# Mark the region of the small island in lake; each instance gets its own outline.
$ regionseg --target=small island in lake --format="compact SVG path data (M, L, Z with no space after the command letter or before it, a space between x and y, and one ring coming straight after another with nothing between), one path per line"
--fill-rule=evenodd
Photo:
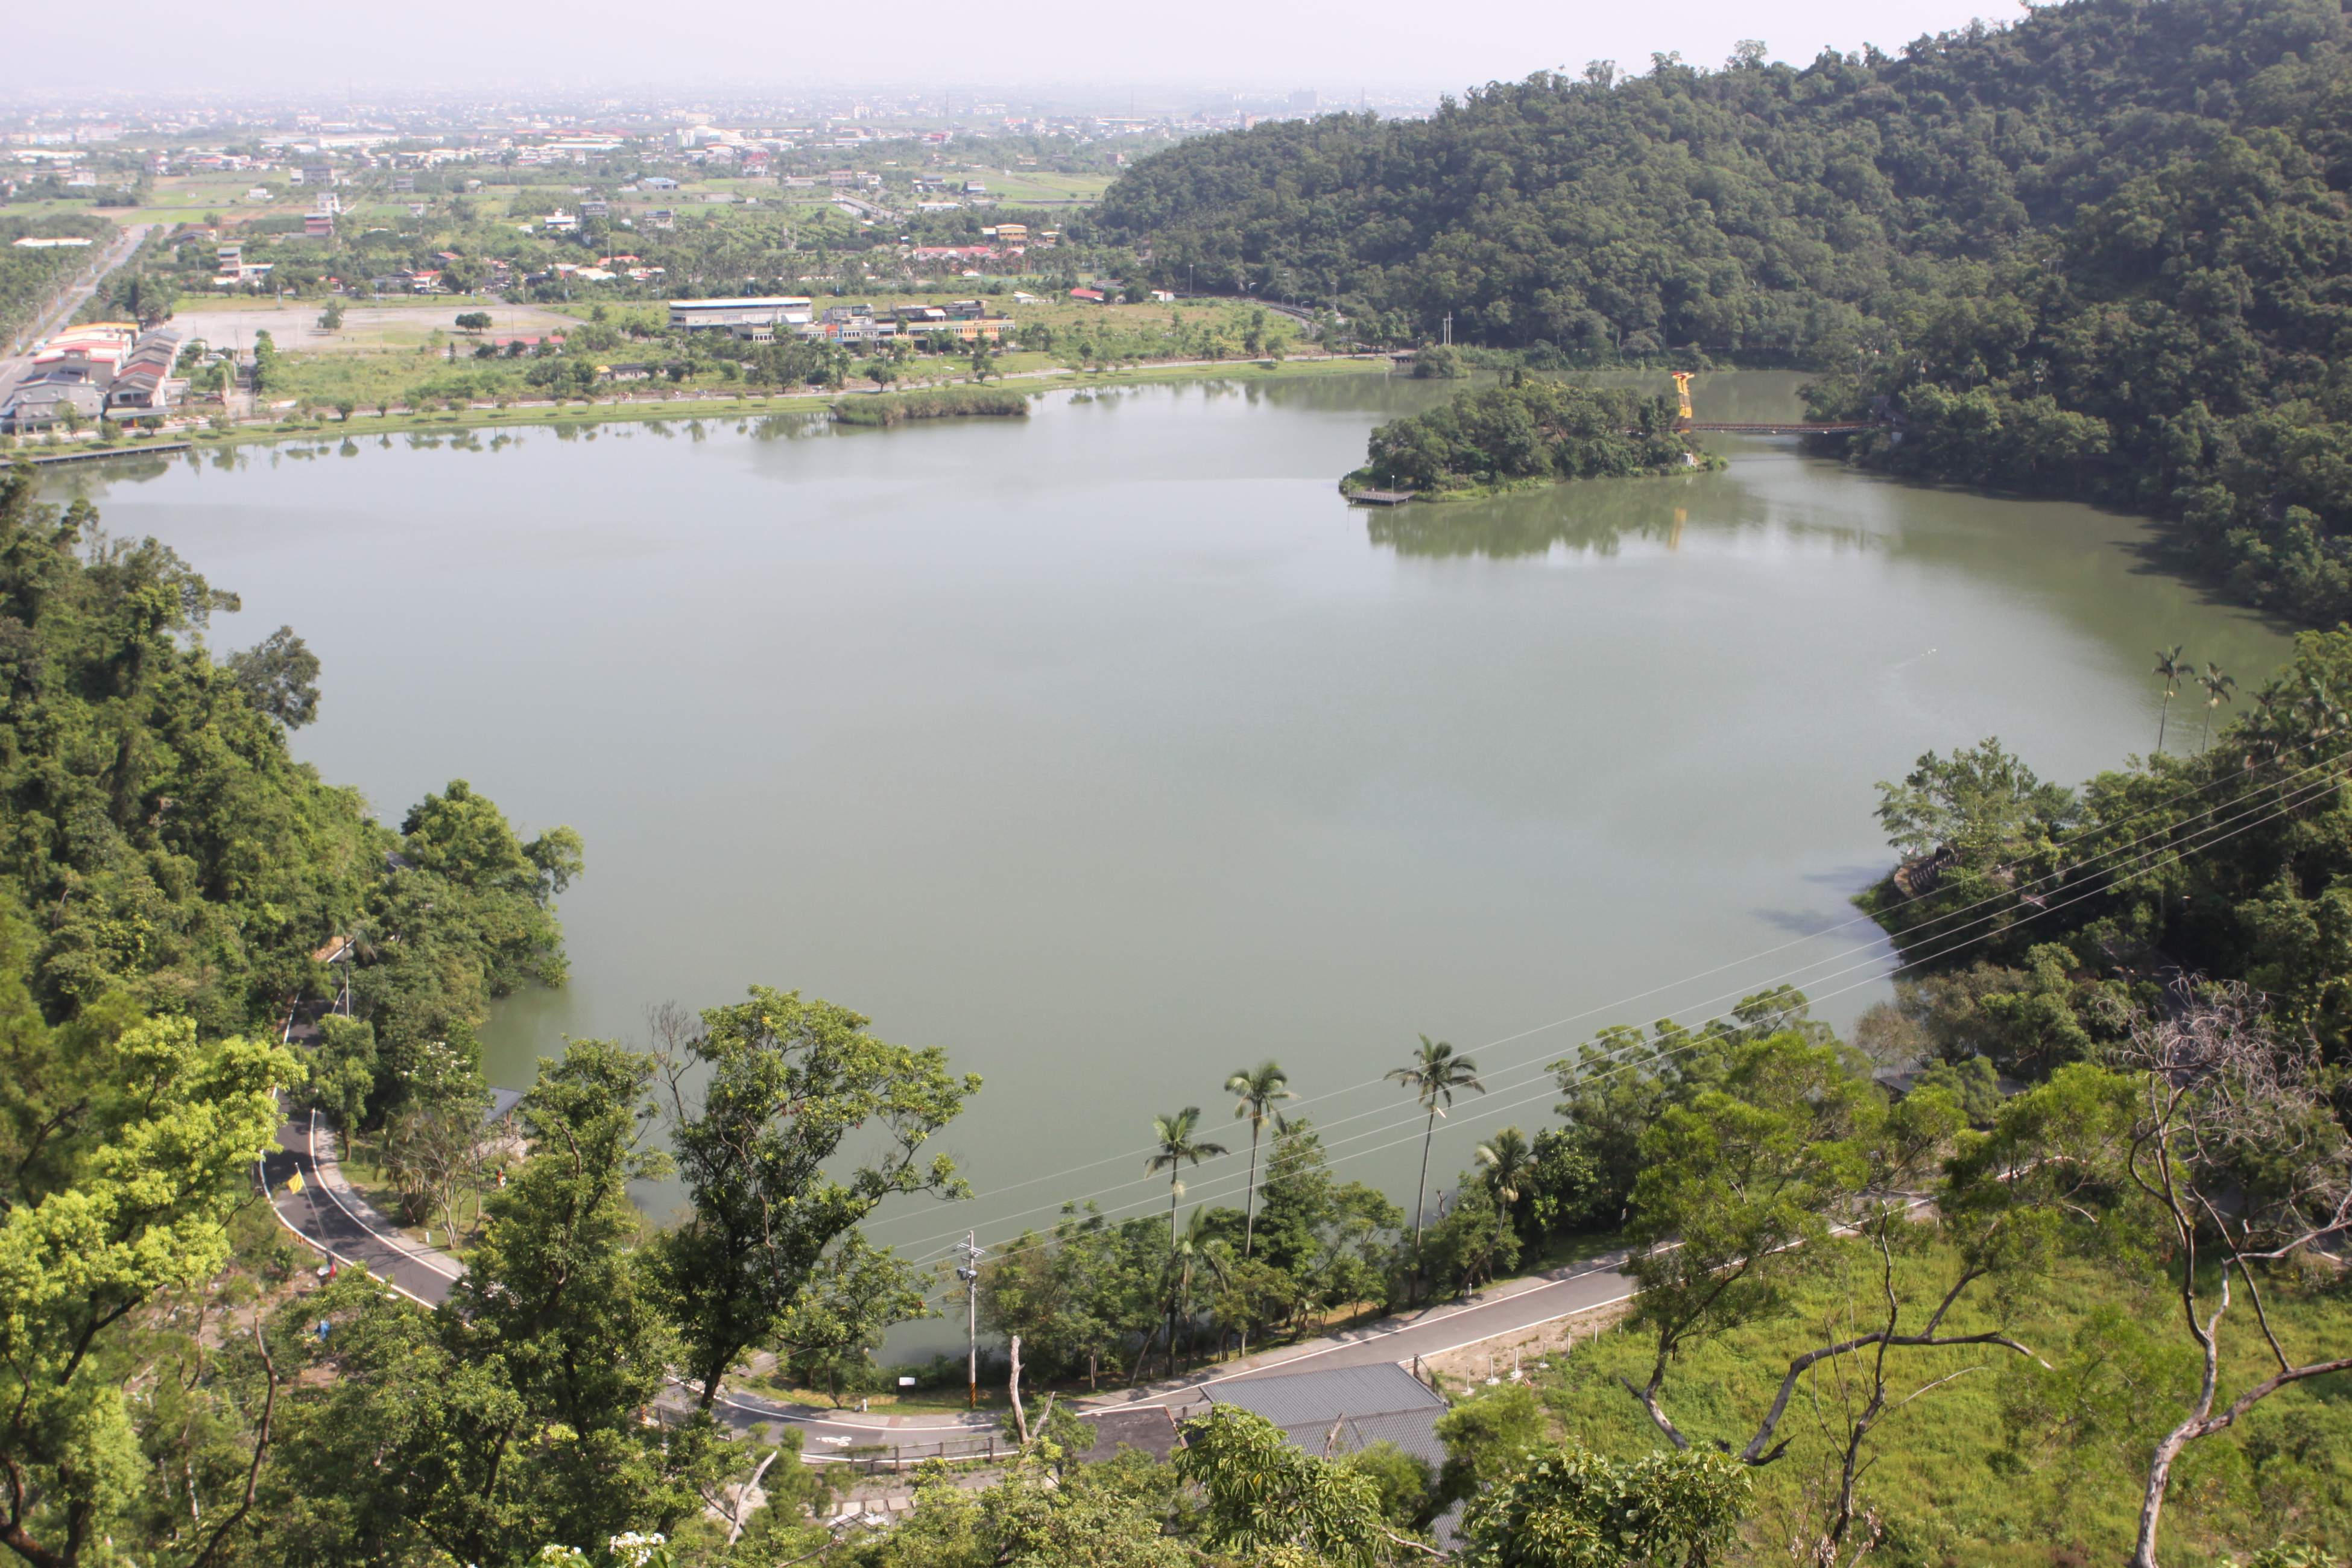
M1369 438L1368 463L1342 480L1342 490L1411 491L1425 499L1475 495L1532 481L1676 473L1720 466L1721 459L1696 448L1687 434L1677 429L1677 410L1669 400L1626 390L1530 379L1511 384L1463 392L1439 407L1382 425Z

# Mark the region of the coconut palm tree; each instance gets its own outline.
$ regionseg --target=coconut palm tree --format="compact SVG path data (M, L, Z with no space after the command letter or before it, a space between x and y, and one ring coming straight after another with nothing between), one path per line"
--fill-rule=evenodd
M2162 753L2169 701L2177 695L2183 679L2193 672L2193 663L2182 659L2183 645L2175 645L2168 653L2159 649L2157 653L2158 661L2152 672L2164 679L2163 705L2160 714L2158 752Z
M1249 1184L1245 1202L1245 1232L1244 1258L1248 1259L1254 1253L1254 1215L1258 1148L1262 1131L1272 1112L1275 1101L1295 1098L1286 1086L1286 1073L1271 1059L1253 1070L1238 1070L1231 1075L1224 1085L1225 1091L1239 1096L1234 1110L1235 1119L1248 1119L1252 1132Z
M2220 704L2232 700L2232 696L2237 685L2234 679L2225 674L2218 664L2208 661L2205 671L2197 677L2198 683L2206 692L2204 726L2200 734L2200 749L2210 742L2210 726L2213 710Z
M1511 1125L1497 1131L1489 1142L1477 1147L1475 1156L1484 1181L1500 1206L1509 1211L1525 1193L1532 1174L1533 1160L1531 1146L1520 1129Z
M1202 1114L1199 1107L1188 1107L1172 1117L1154 1117L1154 1136L1158 1150L1147 1161L1148 1174L1166 1170L1171 1173L1171 1256L1177 1240L1177 1206L1184 1188L1181 1177L1183 1167L1227 1152L1222 1144L1194 1139Z
M1414 1209L1413 1268L1416 1298L1420 1273L1428 1163L1435 1120L1446 1113L1457 1089L1470 1089L1484 1094L1486 1089L1475 1076L1475 1063L1468 1058L1457 1056L1450 1042L1433 1042L1423 1033L1416 1058L1407 1066L1389 1072L1385 1077L1411 1092L1427 1111L1423 1152Z

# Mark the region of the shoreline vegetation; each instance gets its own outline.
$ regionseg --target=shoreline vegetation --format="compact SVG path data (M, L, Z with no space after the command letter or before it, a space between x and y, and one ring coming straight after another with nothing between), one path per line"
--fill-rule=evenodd
M830 415L836 423L884 429L908 421L963 417L1025 417L1030 411L1030 393L976 384L934 388L862 398L843 398L831 404Z
M14 458L106 451L128 457L185 441L204 451L299 438L453 432L498 427L577 427L606 423L640 423L793 413L819 416L850 402L914 395L910 393L862 392L845 396L830 391L805 393L730 393L689 396L554 399L447 408L354 408L348 416L332 410L288 418L171 426L110 442L85 439L50 443L27 437L0 450L0 468ZM1251 383L1329 374L1371 374L1388 360L1385 354L1336 355L1141 365L1121 368L1018 373L1011 377L1033 391L1215 381ZM961 381L929 391L977 390L979 384ZM853 416L846 423L872 423Z
M1532 369L1603 368L1633 357L1780 365L1816 372L1811 417L1874 425L1848 445L1852 463L1913 479L2122 507L2176 527L2204 576L2243 602L2322 626L2352 616L2352 407L2340 369L2347 339L2342 293L2352 226L2345 105L2352 89L2352 23L2332 0L2075 0L1906 44L1780 62L1752 41L1715 69L1662 54L1638 76L1605 62L1480 87L1420 121L1339 113L1194 139L1144 158L1109 190L1096 218L1105 237L1152 257L1155 276L1242 293L1311 275L1353 327L1397 342L1433 339L1449 322L1455 353L1510 353Z
M1444 405L1383 424L1368 437L1368 462L1341 479L1342 493L1352 495L1370 489L1410 492L1418 500L1474 500L1535 484L1582 479L1674 475L1722 468L1726 459L1699 448L1675 426L1676 411L1666 399L1629 390L1514 375L1505 385L1464 390Z

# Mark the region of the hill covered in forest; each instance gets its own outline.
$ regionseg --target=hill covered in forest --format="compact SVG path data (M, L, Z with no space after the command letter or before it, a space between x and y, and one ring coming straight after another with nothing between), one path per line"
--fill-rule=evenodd
M1746 46L1718 70L1656 56L1645 75L1625 77L1610 62L1477 90L1421 122L1338 115L1195 141L1146 159L1109 192L1099 221L1165 279L1337 305L1369 336L1412 341L1451 314L1455 337L1525 352L1535 365L1726 361L1821 369L1817 412L1889 418L1857 459L1922 477L2100 499L2180 520L2202 563L2252 598L2314 620L2352 615L2352 397L2338 372L2352 296L2352 26L2329 0L2081 0L2036 10L2021 21L1790 66Z

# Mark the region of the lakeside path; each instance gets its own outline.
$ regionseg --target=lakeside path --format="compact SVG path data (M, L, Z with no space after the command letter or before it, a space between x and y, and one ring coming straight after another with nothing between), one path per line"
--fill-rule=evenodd
M1497 1284L1464 1301L1441 1303L1299 1343L1288 1344L1164 1382L1073 1399L1071 1406L1083 1414L1159 1405L1178 1408L1200 1403L1211 1387L1228 1382L1384 1363L1406 1364L1625 1300L1635 1287L1622 1270L1622 1252ZM279 1221L299 1239L343 1267L361 1266L422 1306L434 1307L446 1299L463 1266L447 1253L410 1240L351 1186L335 1156L333 1133L314 1112L289 1113L260 1173ZM786 1404L738 1391L724 1391L713 1408L727 1425L743 1431L758 1425L792 1424L807 1433L806 1458L824 1461L827 1449L887 1445L914 1450L938 1442L968 1454L999 1426L994 1415L861 1415ZM691 1395L677 1384L664 1403L683 1409ZM289 1179L299 1174L299 1191L287 1191Z

